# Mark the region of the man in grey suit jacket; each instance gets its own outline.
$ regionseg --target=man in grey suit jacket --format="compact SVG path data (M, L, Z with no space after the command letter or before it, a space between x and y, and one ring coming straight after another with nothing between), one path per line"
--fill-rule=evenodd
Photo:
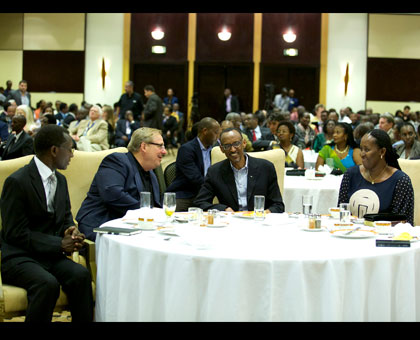
M155 92L155 88L151 85L146 85L144 88L144 93L147 99L147 101L144 107L143 116L143 126L147 127L156 128L162 130L163 126L163 104L161 99Z
M27 105L31 108L31 96L29 92L27 90L27 81L22 79L19 83L19 88L16 90L11 91L8 95L6 100L9 101L7 100L13 99L16 103L17 106L22 105Z

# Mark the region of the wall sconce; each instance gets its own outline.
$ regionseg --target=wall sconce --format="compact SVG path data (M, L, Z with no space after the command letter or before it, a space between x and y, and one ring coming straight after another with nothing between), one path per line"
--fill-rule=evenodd
M223 41L226 41L230 39L231 37L231 31L230 33L226 27L222 27L224 28L218 33L218 38Z
M344 94L346 97L348 88L349 80L349 63L347 63L346 68L346 70L344 78L344 86L345 84L344 90Z
M151 33L152 37L156 40L160 40L164 37L165 33L161 30L162 29L158 27L154 29Z
M105 79L107 74L105 66L105 58L102 58L101 76L102 80L102 88L105 89Z
M283 33L283 38L287 43L291 43L295 41L296 39L296 35L292 30L290 27L287 32L284 35Z

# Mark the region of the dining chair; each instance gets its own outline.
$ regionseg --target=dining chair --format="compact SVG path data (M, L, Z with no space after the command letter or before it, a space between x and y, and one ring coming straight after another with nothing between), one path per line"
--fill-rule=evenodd
M173 163L168 164L164 171L164 176L166 187L168 187L172 182L175 178L176 174L176 162L171 162Z
M268 160L273 163L276 171L279 186L282 197L284 194L284 182L285 160L285 152L281 149L274 149L270 150L255 152L247 152L251 157L260 158ZM227 158L225 154L221 151L220 146L217 146L212 148L211 155L211 164L214 164Z
M412 184L414 192L414 226L420 226L420 204L419 206L420 200L420 160L411 160L399 158L398 161L402 171L406 173L410 177Z

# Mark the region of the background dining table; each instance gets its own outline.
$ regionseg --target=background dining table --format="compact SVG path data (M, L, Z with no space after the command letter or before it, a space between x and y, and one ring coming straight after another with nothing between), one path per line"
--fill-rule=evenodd
M409 247L377 247L375 242L377 237L372 228L363 226L365 234L345 236L328 232L336 221L327 217L323 217L321 230L308 230L308 220L302 216L295 218L288 214L268 214L264 221L255 221L250 216L223 213L214 226L193 226L188 223L171 222L158 230L148 230L132 236L98 234L96 239L97 283L95 317L96 321L269 321L420 321L420 268L420 242L412 242ZM131 226L119 218L102 225L121 226ZM161 209L155 209L158 217Z

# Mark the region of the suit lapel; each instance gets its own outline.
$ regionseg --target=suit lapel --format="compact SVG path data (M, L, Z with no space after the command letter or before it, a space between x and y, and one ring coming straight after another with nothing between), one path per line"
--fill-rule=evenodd
M44 210L47 211L47 206L46 195L43 183L37 167L33 158L29 164L29 174L31 178L31 182L34 189L37 195L39 200L42 204Z
M195 151L198 157L199 161L199 165L201 174L204 176L204 162L200 145L198 139L198 137L196 137L194 145Z

